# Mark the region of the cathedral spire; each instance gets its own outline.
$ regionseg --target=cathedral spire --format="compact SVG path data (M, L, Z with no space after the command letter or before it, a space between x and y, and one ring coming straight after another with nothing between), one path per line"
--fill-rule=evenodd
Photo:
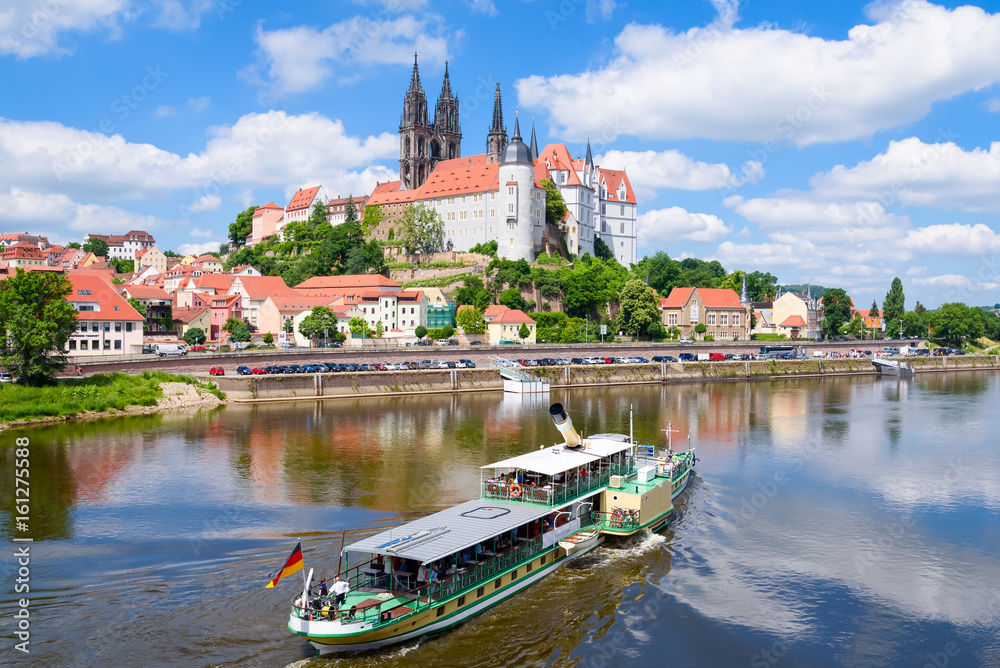
M411 92L422 92L422 89L419 76L417 58L417 54L415 51L414 58L414 63L409 90Z
M532 119L532 126L530 143L529 148L530 148L531 156L533 160L537 160L539 155L535 132L534 119Z
M441 93L438 100L443 99L447 101L450 101L452 97L448 67L448 63L446 60L445 69Z
M500 85L497 81L494 102L494 107L491 128L492 131L505 131L505 127L503 121L502 107Z
M523 143L522 137L521 137L519 129L519 124L517 112L516 111L515 120L515 124L513 136L511 137L511 141L519 141Z
M593 161L590 142L588 135L586 154L584 164L589 167L593 167Z

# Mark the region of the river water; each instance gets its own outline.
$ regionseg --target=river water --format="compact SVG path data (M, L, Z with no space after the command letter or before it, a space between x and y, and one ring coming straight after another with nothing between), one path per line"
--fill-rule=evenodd
M628 432L630 403L638 440L661 443L669 424L699 449L697 477L678 503L675 523L657 536L605 545L494 609L446 634L364 657L305 659L303 642L284 627L301 574L264 590L267 578L301 537L307 566L334 573L343 529L385 528L478 495L479 466L558 440L546 411L548 399L490 393L230 406L211 412L167 414L34 428L0 434L3 462L0 495L13 499L14 437L30 438L31 508L28 532L14 532L11 502L0 513L4 533L1 664L48 666L642 666L1000 666L1000 375L988 371L922 375L910 381L849 378L584 389L553 393L584 433ZM30 655L13 649L16 570L14 536L30 536Z

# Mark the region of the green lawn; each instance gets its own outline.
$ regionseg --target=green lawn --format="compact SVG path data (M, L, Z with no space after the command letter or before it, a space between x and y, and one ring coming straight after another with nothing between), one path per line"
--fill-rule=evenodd
M204 383L187 376L147 371L135 376L123 373L99 374L85 378L65 380L55 385L37 388L11 384L0 385L0 421L5 422L48 416L59 417L76 415L86 411L104 412L110 409L122 410L130 406L154 406L161 395L160 382L181 382L194 385L225 400L225 395L212 384Z

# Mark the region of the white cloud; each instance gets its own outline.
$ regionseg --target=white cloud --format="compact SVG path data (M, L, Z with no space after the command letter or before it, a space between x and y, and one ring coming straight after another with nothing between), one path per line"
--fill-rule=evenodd
M192 254L197 256L207 253L218 253L220 247L223 241L210 241L202 243L194 243L182 244L177 247L176 252L183 256L184 255Z
M856 25L843 40L824 39L765 25L741 30L729 28L721 18L709 26L678 34L658 25L629 24L615 39L616 55L601 69L549 77L532 76L516 82L521 106L548 108L557 134L578 142L589 136L629 134L643 138L679 139L701 137L719 140L788 141L798 145L866 138L883 129L897 127L923 118L935 102L988 86L1000 79L1000 17L968 5L950 10L921 0L905 0L894 5L869 5L869 16L875 25ZM716 2L721 11L735 3Z
M749 183L755 184L764 176L764 170L759 162L749 161L743 165L740 174L733 173L725 163L707 163L694 160L678 150L671 149L657 152L652 150L642 152L611 150L598 158L598 164L610 168L627 170L633 187L641 197L654 198L658 189L702 190L734 188Z
M732 233L732 227L728 226L717 216L701 213L691 213L680 207L674 207L650 211L639 215L637 223L639 236L643 246L658 247L666 246L678 241L713 242Z
M994 113L1000 112L1000 99L991 99L985 103L985 107L989 112Z
M0 191L0 208L4 213L4 221L7 226L36 228L42 224L58 235L74 231L82 233L100 231L104 233L121 233L133 229L143 229L150 231L169 228L171 222L155 216L137 214L117 207L80 203L63 194L46 194L28 191L13 186L5 192Z
M994 282L980 282L974 281L968 277L954 274L946 274L920 279L913 279L913 284L924 286L946 288L963 292L977 292L985 290L995 290L1000 287L1000 283Z
M419 52L424 62L441 63L447 58L447 43L456 38L447 34L440 17L429 16L420 19L405 15L389 20L381 20L358 16L336 23L322 30L304 26L268 31L259 24L255 35L258 63L247 67L240 73L243 78L277 97L321 88L325 82L335 75L334 65L340 63L345 77L353 76L357 67L364 64L384 64L405 65L411 63L415 51Z
M485 14L489 16L497 16L498 12L493 0L466 0L466 2L474 12Z
M897 203L914 206L955 207L970 211L986 211L1000 213L1000 199L997 195L997 184L1000 180L1000 142L993 142L988 150L977 148L966 151L951 142L928 144L915 137L892 141L884 153L850 168L840 165L827 172L814 175L809 181L817 195L829 198L856 198L877 199L887 206Z
M61 34L68 32L87 33L103 27L111 37L117 37L120 31L118 22L128 18L129 0L60 0L49 2L40 2L36 0L5 0L0 15L0 55L12 54L22 59L48 54L63 55L71 53L74 49L59 42Z
M189 107L197 113L204 111L211 103L211 98L207 97L192 98L187 101Z
M585 9L585 15L587 22L594 23L599 19L606 21L611 19L613 13L617 6L616 0L586 0Z
M207 194L198 198L190 204L190 209L197 212L203 212L216 210L222 205L222 198L216 195Z
M167 117L176 115L176 109L169 105L158 105L154 112L154 118L160 118Z
M981 255L1000 251L1000 235L984 224L966 224L955 223L925 226L911 230L902 242L905 247L914 250L936 255Z
M212 10L221 16L225 12L231 10L228 3L218 0L153 0L154 7L159 11L155 21L156 25L172 30L194 30L200 27L202 16Z
M277 110L261 114L246 114L231 126L216 126L209 130L211 137L201 151L183 156L150 145L127 142L121 135L110 136L48 122L0 120L0 189L13 186L44 192L60 192L72 197L113 200L161 198L179 189L232 186L281 187L317 182L333 188L339 183L361 185L354 192L370 191L376 179L387 180L393 172L372 162L397 155L399 137L389 133L363 138L348 135L341 122L316 114L288 115ZM199 192L195 197L219 194L215 192Z
M803 254L802 250L812 250L812 245L807 241L795 246L788 244L763 243L755 244L739 244L729 241L725 241L720 244L713 258L718 260L726 267L744 267L801 266L809 264L808 256L815 253Z
M907 217L889 213L878 202L856 202L846 203L818 202L798 194L788 197L758 198L746 200L738 196L727 198L723 203L748 220L758 223L773 241L792 243L797 239L808 239L815 242L838 242L846 244L857 244L865 242L899 240L904 236L911 223Z
M192 228L190 231L190 236L194 237L203 238L210 238L213 236L214 232L210 230L202 230L198 228Z

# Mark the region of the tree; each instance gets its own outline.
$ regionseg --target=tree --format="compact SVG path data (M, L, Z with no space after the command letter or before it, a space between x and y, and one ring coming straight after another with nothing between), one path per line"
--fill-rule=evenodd
M677 285L680 277L680 268L679 263L671 259L668 254L663 251L659 251L652 256L647 256L641 259L633 269L633 274L636 278L645 282L648 274L648 284L664 296L668 295L671 289Z
M171 250L162 251L166 258L167 257L174 258L178 258L182 257L181 255Z
M373 332L364 318L358 317L353 317L348 324L352 335L355 336L371 337Z
M904 314L903 321L903 335L909 337L918 337L922 338L927 336L928 330L927 324L922 316L915 311L909 311Z
M283 331L287 334L293 334L294 328L294 324L292 318L288 318L284 320L282 327Z
M353 198L350 194L345 205L345 222L353 222L357 220L357 213Z
M258 207L252 206L238 214L234 222L229 224L228 231L228 237L230 241L238 247L246 244L246 237L252 233L253 229L253 215Z
M386 219L386 215L382 213L381 208L376 205L367 205L364 210L364 215L361 224L363 235L367 237L378 225ZM390 236L394 230L390 228ZM392 241L392 235L387 238Z
M67 250L68 249L80 249L82 245L78 242L71 242L66 245Z
M777 292L777 287L778 279L770 273L765 273L757 271L746 274L748 291L751 301L756 301L760 302L773 300Z
M263 337L263 343L268 346L274 345L274 335L270 332L266 332Z
M530 331L526 323L522 323L518 331L518 336L522 341L530 337Z
M600 237L596 236L594 238L594 256L604 260L610 260L614 259L614 253Z
M407 206L400 219L401 229L400 240L410 253L434 253L444 248L444 223L435 210L422 204Z
M20 383L33 386L38 386L51 382L57 370L62 369L67 360L66 351L70 337L77 327L77 310L66 299L72 291L72 282L62 274L46 272L28 272L18 267L15 275L0 283L0 361L7 370L18 377Z
M558 225L566 216L568 211L561 193L551 180L547 179L543 179L540 183L546 190L546 212L545 219L547 224L554 225Z
M895 277L883 303L883 320L885 324L885 335L888 337L895 337L900 335L901 322L904 317L905 311L905 298L901 280L897 277Z
M384 335L384 327L382 321L378 321L373 335L377 338L382 338Z
M839 335L843 326L848 323L851 317L852 302L846 292L838 287L826 291L822 299L824 310L824 320L827 337Z
M453 326L448 324L440 329L442 339L443 338L451 338L455 334L455 330Z
M476 277L471 276L464 279L463 287L457 289L451 294L457 306L462 305L469 304L474 306L483 311L490 305L490 298L489 293L486 289L482 280Z
M926 307L917 301L913 311L918 315L922 317L926 311Z
M100 257L107 257L109 250L109 246L106 240L96 237L92 237L86 241L82 248L83 251L88 252Z
M525 307L525 301L521 294L519 289L515 287L511 287L501 293L498 300L501 305L504 305L511 309L523 310Z
M250 334L246 324L243 320L233 317L229 317L221 329L230 334L230 340L233 342L246 342L250 340Z
M493 240L488 242L477 244L472 247L469 252L482 254L497 258L498 244L497 240Z
M697 334L703 334L706 332L707 328L705 324L700 322L696 324L694 329Z
M635 278L626 282L620 293L619 301L620 307L617 322L617 329L637 335L647 330L652 323L658 322L662 319L659 301L655 290Z
M136 297L132 297L127 300L129 304L145 318L146 318L147 314L147 309L146 305L142 304Z
M418 340L422 339L427 336L428 331L426 327L422 325L418 325L414 330L414 334Z
M984 325L977 311L960 302L945 303L932 314L931 319L935 334L935 338L939 341L950 343L956 342L960 344L964 338L977 339L984 334Z
M205 332L201 328L195 327L187 330L182 337L187 344L192 346L204 344L206 340Z
M485 323L483 315L483 311L472 305L459 309L456 314L456 324L461 327L465 334L470 335L481 335L485 333Z
M855 311L853 317L849 323L848 332L849 335L857 338L863 335L865 328L863 319L860 312Z
M112 264L116 273L126 274L135 272L135 260L125 260L117 258L112 258L108 261Z

